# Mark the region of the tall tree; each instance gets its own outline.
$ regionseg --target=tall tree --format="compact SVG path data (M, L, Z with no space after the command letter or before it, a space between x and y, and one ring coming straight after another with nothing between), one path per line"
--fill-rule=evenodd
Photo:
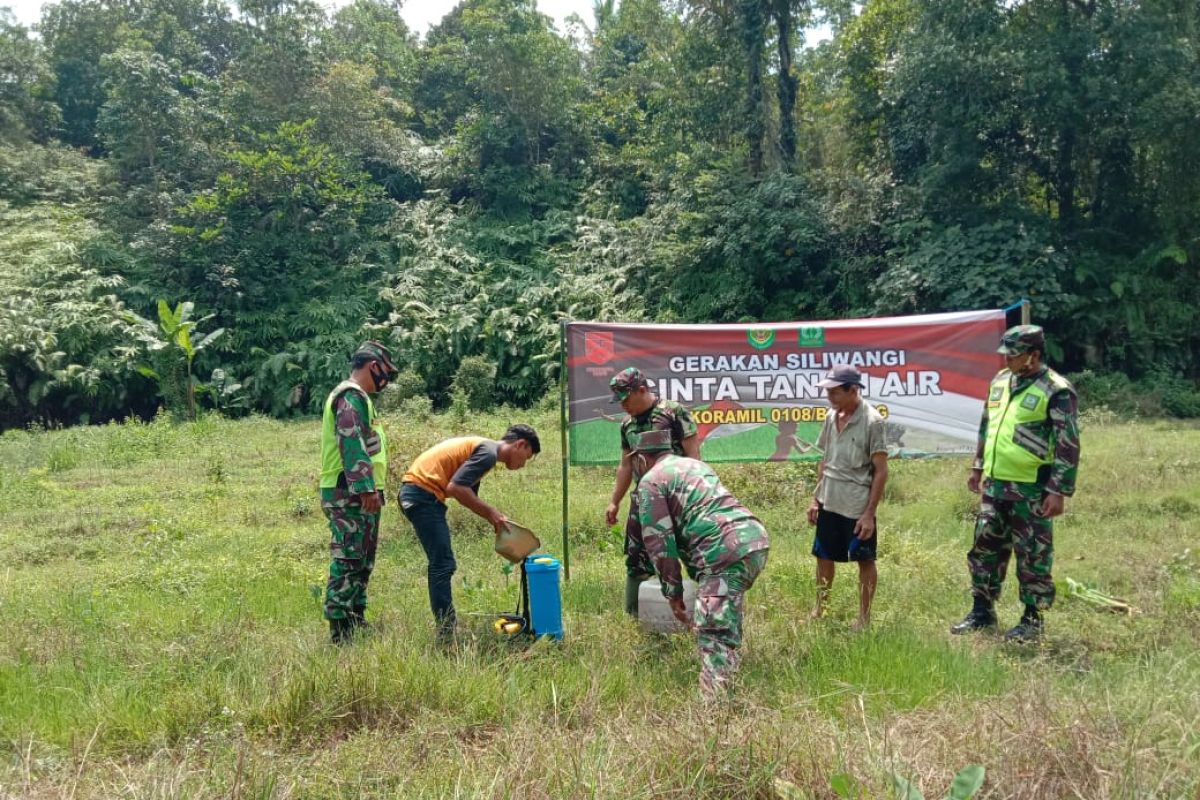
M796 21L805 19L804 12L808 9L805 0L771 0L770 12L775 25L777 57L777 95L780 125L779 148L785 169L790 170L794 167L796 151L796 136L795 113L798 79L794 71L793 56L795 44Z
M53 78L37 40L30 37L26 28L17 24L9 9L0 7L0 142L19 143L30 139L44 143L58 123L59 112L50 99L53 91Z
M756 176L762 173L764 161L764 141L766 130L763 85L767 0L735 0L739 36L743 51L745 91L743 103L744 129L748 151L747 164L751 175Z
M214 78L226 68L237 42L228 6L220 0L63 0L45 7L39 31L45 44L49 63L55 75L55 100L63 114L62 136L67 143L80 147L99 148L95 122L106 99L104 84L106 76L101 63L104 56L124 47L156 52L182 72L195 72Z
M178 159L194 146L188 141L191 126L196 119L189 102L179 89L180 77L158 53L139 50L122 49L104 57L101 63L108 75L105 84L106 100L99 113L98 126L100 138L124 181L129 182L140 179L158 186L166 174L178 174Z
M284 122L300 122L311 117L309 110L311 91L321 70L321 59L316 49L326 24L324 10L313 0L245 0L238 6L241 13L238 50L223 81L229 112L237 125L258 133L271 132Z
M417 38L409 29L400 13L401 5L397 0L355 0L336 11L329 27L322 37L322 49L330 61L350 61L370 67L374 72L378 85L387 87L395 96L406 99L410 96L416 78Z
M122 35L134 18L130 4L120 0L64 0L44 8L40 30L55 77L55 100L62 113L62 135L65 142L74 146L92 149L98 147L95 128L99 110L104 103L102 57L118 48Z
M468 0L431 32L416 100L423 105L431 100L445 104L433 122L436 131L444 133L453 125L454 141L449 146L458 163L457 169L467 192L489 207L509 214L544 211L550 196L561 190L561 181L579 171L581 137L576 115L583 91L581 59L577 51L555 33L550 18L536 11L533 0Z

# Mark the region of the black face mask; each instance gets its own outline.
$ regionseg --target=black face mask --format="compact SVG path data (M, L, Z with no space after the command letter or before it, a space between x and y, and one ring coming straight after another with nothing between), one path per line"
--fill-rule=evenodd
M376 391L382 391L390 382L390 378L386 370L377 362L372 362L369 368L371 376L375 384Z

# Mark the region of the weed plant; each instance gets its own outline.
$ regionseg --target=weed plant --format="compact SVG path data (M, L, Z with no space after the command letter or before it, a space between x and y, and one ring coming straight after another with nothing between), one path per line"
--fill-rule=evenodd
M566 638L517 647L491 634L491 617L516 605L516 582L492 552L489 526L452 503L449 514L460 568L453 583L465 636L455 651L436 649L427 601L424 555L394 502L399 471L430 443L468 431L497 436L524 413L428 415L386 415L393 470L368 614L374 634L343 649L331 647L320 607L327 566L327 531L315 497L319 423L207 417L181 425L160 420L57 431L19 431L0 436L0 772L0 797L149 798L745 798L862 796L895 797L897 775L930 797L943 797L964 764L986 768L978 798L1192 798L1200 789L1200 564L1193 541L1200 505L1200 432L1174 423L1087 423L1079 490L1056 529L1056 573L1131 602L1140 614L1108 614L1061 591L1040 647L1009 648L995 636L950 637L946 629L970 607L965 560L975 502L965 487L965 461L895 462L881 516L880 582L873 629L854 635L855 570L839 569L828 618L807 624L814 593L811 530L803 521L815 474L805 465L719 465L723 478L763 519L773 539L769 566L749 596L745 659L731 702L711 708L698 699L695 643L686 636L650 637L623 615L621 535L602 523L612 470L571 469L571 579L563 584ZM528 418L542 434L543 454L521 472L496 471L483 482L484 497L541 534L547 552L562 555L560 457L556 415L547 407ZM1020 605L1010 584L999 607L1002 625L1016 622Z

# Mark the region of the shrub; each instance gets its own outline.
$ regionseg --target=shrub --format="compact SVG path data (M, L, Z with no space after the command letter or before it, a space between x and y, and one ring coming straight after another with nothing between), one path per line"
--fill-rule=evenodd
M127 310L116 294L125 284L121 276L106 274L91 261L99 229L76 209L43 202L15 209L0 201L0 427L17 427L36 421L53 424L104 421L144 406L139 390L144 381L135 371L139 350L134 329L125 317Z
M456 398L461 398L471 411L489 411L495 406L495 381L497 369L496 364L483 356L469 356L462 359L453 379L452 391Z
M1153 370L1141 382L1147 396L1155 398L1158 405L1165 414L1179 418L1200 418L1200 392L1193 382L1176 373L1165 370Z
M465 424L469 414L469 408L465 398L462 394L455 393L451 395L451 402L447 412L455 425L460 427Z
M47 457L47 469L52 473L68 471L78 466L82 460L82 455L78 443L72 438L58 439L50 448Z
M408 401L414 399L427 399L424 379L412 369L406 369L398 374L379 395L375 402L376 406L382 410L395 410L404 408ZM415 407L420 408L419 402Z
M78 202L94 190L99 170L98 162L71 148L28 144L19 147L0 146L0 198L12 201L16 206L42 200L66 204Z
M1123 373L1096 372L1092 370L1084 370L1067 376L1077 391L1081 409L1085 410L1102 407L1118 415L1136 414L1141 404L1135 384Z
M1118 415L1169 416L1180 418L1200 418L1200 391L1194 383L1177 373L1162 367L1155 367L1136 383L1123 373L1086 370L1068 376L1078 392L1082 410L1104 407Z
M419 421L427 421L431 418L433 410L432 400L424 395L409 397L400 402L398 406L398 410L405 419L411 419Z

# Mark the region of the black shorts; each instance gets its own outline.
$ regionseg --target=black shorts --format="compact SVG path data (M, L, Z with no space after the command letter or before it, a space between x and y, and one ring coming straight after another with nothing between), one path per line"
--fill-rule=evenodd
M876 561L877 530L868 540L859 540L853 530L858 520L821 509L818 515L812 551L812 555L822 559L838 562L857 561Z

